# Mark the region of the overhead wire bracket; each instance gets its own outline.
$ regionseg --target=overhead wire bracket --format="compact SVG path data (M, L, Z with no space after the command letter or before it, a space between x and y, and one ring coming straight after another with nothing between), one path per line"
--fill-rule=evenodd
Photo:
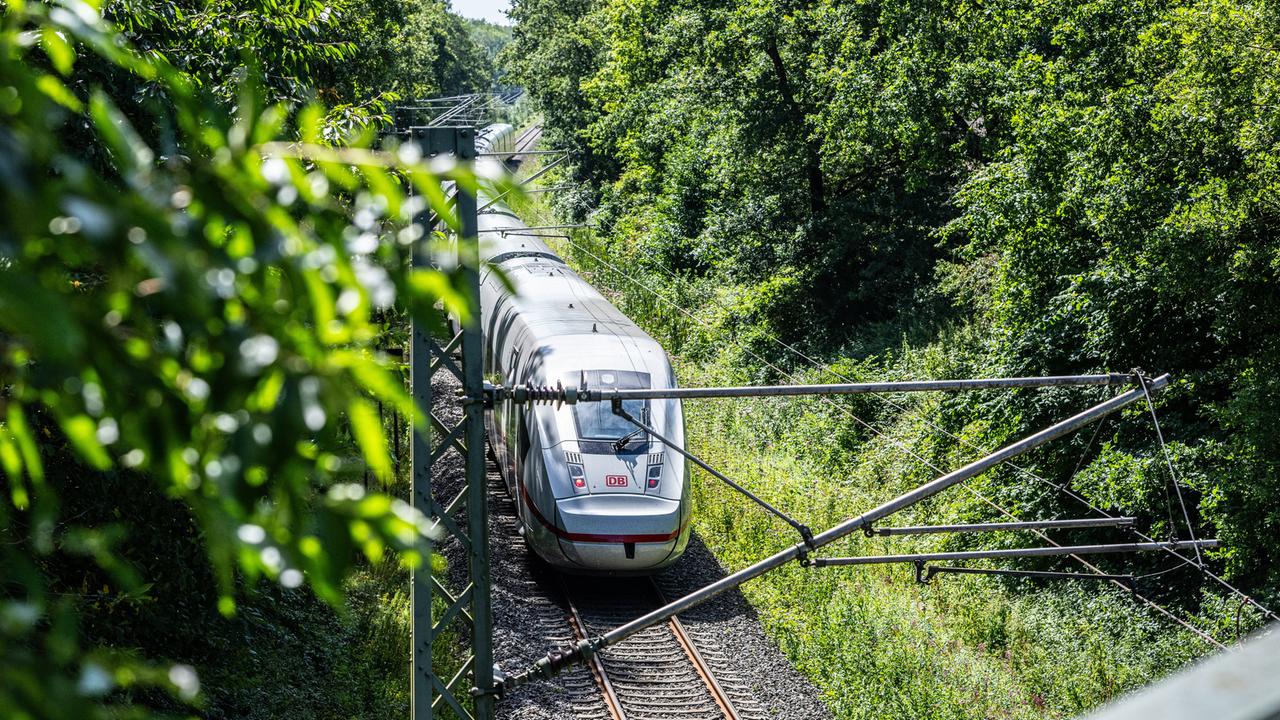
M864 394L898 392L959 392L984 390L1073 386L1124 386L1139 383L1135 375L1119 373L1089 375L967 379L795 385L673 388L589 388L583 383L572 401L566 397L564 402L599 402L635 399L700 399L746 397L779 397ZM486 388L498 400L510 398L511 390L500 385L491 385ZM586 227L573 224L527 227L521 230L554 230ZM1149 385L1149 390L1160 390L1164 382L1158 378ZM512 232L511 228L491 228L480 232Z
M902 563L924 561L958 561L982 559L1034 557L1120 553L1197 548L1217 548L1220 544L1216 538L1207 540L1103 544L1067 546L940 552L874 556L816 558L812 560L813 567L843 566L873 564Z
M851 517L815 535L811 547L816 549L851 535L867 525L931 498L996 466L1140 401L1145 393L1140 389L1134 389L1102 402L999 449L883 503L859 515ZM592 648L598 651L608 648L653 626L797 559L811 546L802 543L781 550L710 584L602 634L593 639ZM502 688L507 691L549 674L552 670L545 658L527 669L502 677ZM1158 391L1169 385L1169 375L1163 375L1152 380L1149 385L1150 391ZM1168 546L1168 542L1152 544ZM926 558L914 557L912 561Z

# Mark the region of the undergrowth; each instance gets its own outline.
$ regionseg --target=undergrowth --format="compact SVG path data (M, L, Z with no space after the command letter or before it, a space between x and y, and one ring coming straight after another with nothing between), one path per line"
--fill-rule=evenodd
M1048 586L965 576L940 576L920 586L910 565L806 569L792 564L742 587L770 633L790 659L820 687L829 706L841 718L1067 717L1098 705L1181 666L1207 649L1202 641L1141 609L1125 591L1096 583L1070 583ZM685 402L685 414L694 453L815 529L827 529L933 477L936 473L901 452L904 445L947 470L962 463L966 453L937 444L929 421L937 418L939 399L894 399L909 410L895 415L874 398L834 401L877 427L877 436L822 401L770 400ZM746 500L707 475L695 478L695 529L731 572L799 540L787 525L749 507ZM961 486L885 523L902 525L974 520L975 499ZM937 539L866 537L861 532L822 551L825 556L886 554L944 548ZM680 364L682 383L691 386L743 381L741 371L713 362ZM955 376L956 368L920 367L943 359L936 347L908 353L918 367L893 367L899 378L930 368L940 377ZM886 372L869 361L842 368L854 378Z

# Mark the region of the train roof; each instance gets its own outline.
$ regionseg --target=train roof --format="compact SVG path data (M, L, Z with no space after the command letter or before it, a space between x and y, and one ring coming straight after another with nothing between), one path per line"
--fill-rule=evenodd
M512 318L509 322L523 327L542 349L545 378L553 381L584 368L631 369L649 373L655 386L662 387L669 382L670 366L663 348L572 269L540 238L504 207L494 212L484 212L479 219L482 240L481 255L486 264L484 283L497 293L495 269L499 269L516 290L496 300L491 311ZM620 352L632 367L619 367Z

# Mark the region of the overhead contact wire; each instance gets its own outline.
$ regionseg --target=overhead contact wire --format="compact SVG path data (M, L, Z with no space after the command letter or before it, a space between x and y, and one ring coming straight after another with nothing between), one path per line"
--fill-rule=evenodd
M1180 484L1171 459L1156 412L1153 401L1148 391L1146 383L1141 373L1135 370L1137 376L1144 392L1145 400L1152 418L1154 427L1170 476L1170 480L1174 487L1187 527L1189 535L1192 541L1196 540L1195 532L1181 491ZM1196 555L1197 565L1202 565L1203 561L1198 546L1192 545Z

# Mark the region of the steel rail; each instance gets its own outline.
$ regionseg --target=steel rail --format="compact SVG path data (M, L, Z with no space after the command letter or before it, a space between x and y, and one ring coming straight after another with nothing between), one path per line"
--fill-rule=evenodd
M666 626L699 680L706 688L712 700L726 720L739 720L739 715L731 700L717 679L679 618L674 616L667 620ZM612 682L605 664L600 655L593 655L588 662L588 666L601 691L606 708L613 720L627 720L628 716L621 694ZM586 618L573 599L572 593L563 576L557 575L558 584L569 612L567 620L579 642L590 637ZM647 583L659 605L667 602L656 582L650 577Z
M517 150L526 150L533 147L540 139L543 131L543 125L533 125L528 127L524 133L516 139L514 144Z
M1091 518L968 524L925 526L885 527L869 527L865 529L867 535L891 536L950 533L1076 528L1113 527L1132 527L1136 520L1132 517L1117 517L1115 518Z
M1144 389L1138 388L1118 395L899 496L861 515L849 519L815 536L811 547L818 548L845 537L867 525L929 498L1010 459L1034 449L1131 405L1145 397ZM711 599L796 559L806 558L811 548L804 543L798 543L634 620L594 638L582 641L567 650L550 653L523 671L507 676L493 687L493 692L500 694L538 678L554 676L562 667L589 659L593 654L643 630ZM1168 386L1171 376L1164 374L1147 384L1146 392L1157 392Z
M524 159L523 154L531 148L535 147L538 143L541 137L541 130L539 128L520 137L514 142L514 148L511 152L509 157L503 162L508 163L523 163Z
M875 564L1011 558L1118 553L1191 548L1216 548L1221 544L1217 539L1209 540L1105 544L981 550L874 556L817 558L811 560L813 567L845 566Z
M727 720L741 720L739 715L731 700L720 684L678 617L673 615L668 622L670 629L701 679L707 687L717 705ZM650 583L659 602L664 605L668 602L656 582L650 576Z
M579 389L577 401L590 402L635 399L695 399L741 397L861 394L893 392L960 391L995 389L1055 387L1062 386L1104 386L1137 384L1136 375L1124 373L1107 374L1030 377L911 381L829 384L682 388L607 389L595 388Z
M593 654L588 663L589 669L601 690L603 701L613 720L627 720L627 716L616 691L611 682L601 659ZM575 636L581 641L586 641L589 637L589 632L580 612L573 601L567 585L562 577L557 574L558 582L570 613L567 619Z

